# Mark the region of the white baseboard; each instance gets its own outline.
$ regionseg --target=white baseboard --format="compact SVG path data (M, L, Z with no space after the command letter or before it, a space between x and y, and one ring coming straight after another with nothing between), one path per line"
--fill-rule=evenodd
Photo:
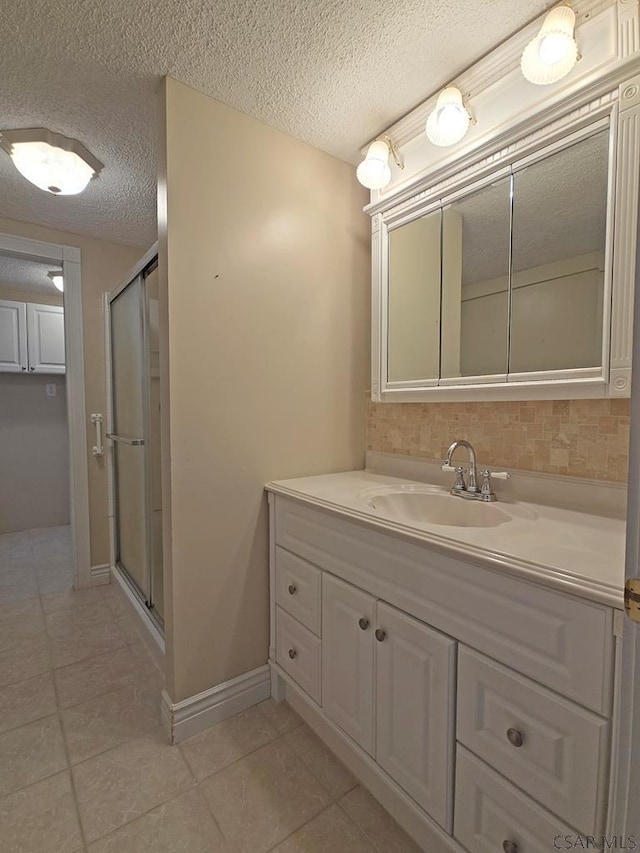
M268 665L263 665L242 675L174 704L166 691L162 693L161 713L163 725L171 743L176 744L233 715L270 697L270 669Z
M91 586L105 585L110 583L110 568L109 564L102 564L100 565L91 566L90 571L90 576Z
M432 853L465 853L464 849L423 811L380 767L376 762L325 716L319 706L304 693L277 664L271 664L275 675L284 685L284 697L291 706L315 732L416 842L420 849Z

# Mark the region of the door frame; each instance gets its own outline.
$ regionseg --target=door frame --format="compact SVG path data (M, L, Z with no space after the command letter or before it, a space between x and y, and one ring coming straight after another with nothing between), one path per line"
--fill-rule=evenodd
M25 259L62 267L64 280L64 330L66 367L65 374L69 451L70 515L74 585L77 590L92 586L91 569L88 464L88 442L87 438L84 363L83 318L81 279L81 252L78 247L46 242L0 232L0 250Z
M164 653L164 635L158 624L133 590L130 582L116 564L117 539L116 522L116 493L115 462L112 442L108 440L105 444L105 452L107 456L110 559L111 576L116 580L142 621L161 652ZM105 340L106 398L106 432L113 432L113 382L111 352L110 304L137 276L141 274L158 255L158 244L156 241L129 270L117 286L110 291L103 294L103 307Z
M624 617L620 671L616 681L619 703L619 711L614 740L613 814L610 822L616 835L624 841L627 836L635 836L636 844L640 843L640 817L637 812L640 801L640 625ZM635 290L632 362L631 406L625 568L625 580L640 577L640 215L636 220Z

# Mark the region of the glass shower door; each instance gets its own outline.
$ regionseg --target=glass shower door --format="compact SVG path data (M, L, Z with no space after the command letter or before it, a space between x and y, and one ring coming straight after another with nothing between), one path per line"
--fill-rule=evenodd
M152 387L149 330L149 304L147 294L147 281L156 268L154 263L123 288L109 297L111 370L112 432L108 433L112 446L115 523L115 562L139 597L153 613L157 620L162 624L162 567L161 538L155 530L154 518L162 508L158 504L160 491L153 473L153 463L159 460L159 418L152 417L151 404ZM154 405L159 407L159 401L154 398Z

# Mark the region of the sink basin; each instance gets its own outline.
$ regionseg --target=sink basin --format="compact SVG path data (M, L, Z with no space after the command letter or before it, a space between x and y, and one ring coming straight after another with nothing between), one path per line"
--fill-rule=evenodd
M365 498L367 505L381 515L392 520L410 524L431 524L458 527L481 528L496 527L512 520L511 516L494 503L486 503L476 500L464 499L432 487L423 487L411 486L380 490L376 493L368 493Z

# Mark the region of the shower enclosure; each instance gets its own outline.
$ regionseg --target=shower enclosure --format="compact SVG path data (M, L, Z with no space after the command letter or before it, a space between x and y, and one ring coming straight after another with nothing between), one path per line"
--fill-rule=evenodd
M108 294L107 301L110 360L110 430L107 434L111 444L113 515L113 562L133 592L146 607L157 625L162 628L164 620L163 589L160 416L157 254L152 251L142 261L136 274L127 283Z

